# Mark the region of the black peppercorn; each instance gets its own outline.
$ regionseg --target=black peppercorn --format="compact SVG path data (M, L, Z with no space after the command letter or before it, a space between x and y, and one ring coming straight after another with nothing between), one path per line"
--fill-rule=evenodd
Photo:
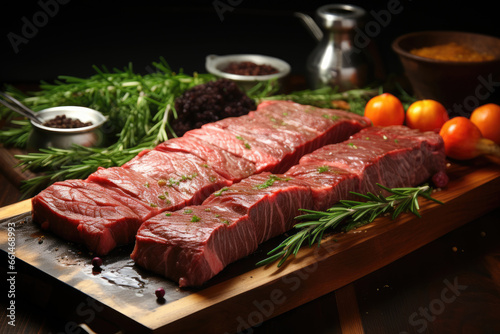
M57 115L56 117L44 122L43 125L48 127L59 128L78 128L92 125L92 122L83 122L78 119L74 119L69 117L67 117L63 114L64 115Z

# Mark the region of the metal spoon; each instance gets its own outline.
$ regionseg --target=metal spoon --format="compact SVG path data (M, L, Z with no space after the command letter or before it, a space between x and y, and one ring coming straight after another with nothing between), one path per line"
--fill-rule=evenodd
M0 91L0 95L9 100L13 102L14 104L11 103L11 102L0 99L0 103L6 107L26 117L27 117L37 123L41 124L43 123L38 117L35 112L24 105L19 101L10 95Z

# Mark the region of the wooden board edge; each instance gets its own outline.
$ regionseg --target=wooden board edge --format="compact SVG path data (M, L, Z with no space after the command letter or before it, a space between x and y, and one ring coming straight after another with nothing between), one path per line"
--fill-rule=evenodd
M31 199L28 199L0 208L0 220L6 219L20 214L28 212L32 210Z

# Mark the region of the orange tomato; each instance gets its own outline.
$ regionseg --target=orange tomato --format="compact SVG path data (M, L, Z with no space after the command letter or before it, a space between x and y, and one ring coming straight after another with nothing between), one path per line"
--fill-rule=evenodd
M405 122L407 126L413 129L418 129L422 131L432 131L439 132L444 123L449 120L448 112L442 104L434 100L426 99L416 101L410 105L406 112Z
M398 98L393 95L389 93L384 93L374 97L369 100L365 107L364 116L370 119L375 126L403 125L405 116L404 108L401 102Z
M494 103L490 103L481 106L475 109L471 114L470 119L480 130L483 136L493 141L497 144L500 144L500 106Z
M460 117L455 117L447 121L441 128L439 134L443 139L445 146L445 155L453 159L464 160L471 159L482 154L478 149L478 144L483 138L479 128L466 117L458 116Z

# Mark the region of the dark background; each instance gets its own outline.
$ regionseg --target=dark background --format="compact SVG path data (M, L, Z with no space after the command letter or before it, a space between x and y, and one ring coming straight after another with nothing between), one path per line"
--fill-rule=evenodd
M37 83L43 80L50 81L61 75L85 77L94 74L92 65L122 68L132 63L136 72L145 73L152 70L150 64L163 56L175 71L183 69L185 73L205 72L204 62L207 54L258 53L281 58L290 63L294 74L305 74L305 62L316 43L297 18L293 17L293 12L300 11L313 15L316 8L331 1L299 1L219 0L233 8L224 12L222 22L214 7L214 1L127 1L65 0L42 0L38 1L9 1L13 7L3 11L0 51L0 84ZM381 56L384 73L401 72L399 61L389 46L397 36L411 31L439 29L468 31L498 36L500 32L496 10L484 0L475 1L460 5L455 1L442 2L425 0L400 0L402 12L391 16L390 21L373 39ZM34 23L36 18L42 19L25 43L19 44L17 53L8 37L23 36L23 27L27 21ZM396 0L384 1L345 1L379 13L387 9L388 4ZM48 11L42 7L50 8L51 13L41 14ZM369 14L368 19L374 20L373 15Z

